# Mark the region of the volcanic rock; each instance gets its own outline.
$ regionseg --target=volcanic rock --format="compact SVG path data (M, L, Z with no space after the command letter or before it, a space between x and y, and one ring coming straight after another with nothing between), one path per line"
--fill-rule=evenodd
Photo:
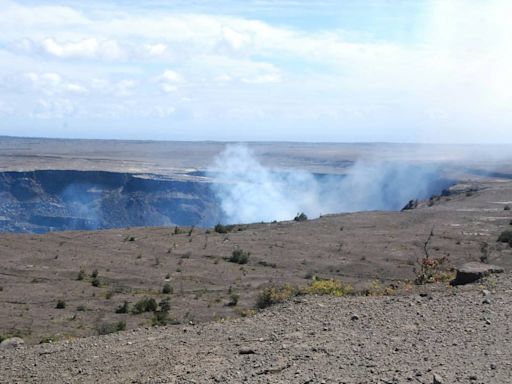
M476 262L470 262L464 264L457 269L457 273L455 279L451 283L452 286L466 284L474 282L482 278L483 277L493 273L500 273L505 272L503 268L498 266Z

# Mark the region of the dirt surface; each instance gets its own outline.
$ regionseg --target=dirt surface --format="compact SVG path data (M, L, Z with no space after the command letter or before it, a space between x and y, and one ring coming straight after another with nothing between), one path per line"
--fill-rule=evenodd
M236 317L252 309L259 294L269 284L303 287L309 285L313 276L336 279L352 285L358 290L364 290L377 281L383 287L415 278L419 260L425 256L424 243L432 232L427 249L432 258L446 258L445 267L456 266L468 261L484 260L508 269L512 264L512 248L505 243L496 242L499 234L510 227L512 214L504 207L512 202L512 182L492 181L462 184L454 188L451 195L420 203L416 209L400 212L372 212L325 216L317 220L243 225L226 234L200 229L176 228L138 228L103 231L50 233L45 235L0 234L0 306L0 336L21 336L29 344L98 334L101 327L120 321L126 322L127 329L151 325L152 314L119 314L114 312L127 300L131 305L144 298L154 298L159 301L167 297L172 301L170 315L175 323L201 322ZM241 265L227 260L237 248L250 253L248 263ZM240 296L237 305L229 305L233 291ZM98 286L93 286L92 272L98 270ZM174 292L169 294L161 293L165 284L169 284ZM56 308L59 300L65 301L65 308ZM82 280L77 280L80 270L84 271Z
M306 296L264 311L253 317L221 323L142 329L100 337L95 337L0 352L1 383L233 383L476 383L508 383L512 374L512 331L510 309L512 305L512 282L510 273L483 283L489 293L476 286L466 286L424 297L416 295L393 297L351 297L335 298Z

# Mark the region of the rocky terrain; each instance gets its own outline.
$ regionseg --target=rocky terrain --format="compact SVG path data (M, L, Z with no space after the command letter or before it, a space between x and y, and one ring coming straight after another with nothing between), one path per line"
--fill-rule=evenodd
M238 383L492 383L508 383L512 374L512 331L511 327L512 281L510 274L490 278L478 285L450 289L432 294L385 297L301 297L282 305L277 305L250 318L197 325L186 325L157 328L143 328L111 335L0 351L1 382L10 383Z
M214 227L201 215L212 206L201 172L186 167L211 160L220 146L201 144L165 145L158 143L82 143L80 152L75 141L27 140L22 147L16 139L0 140L0 192L4 230L44 232L44 228L66 229L87 218L86 211L102 205L117 229L0 235L0 351L0 383L94 382L161 383L253 382L258 383L507 383L512 375L510 330L512 248L506 233L512 230L512 184L508 162L496 169L492 162L464 163L464 168L439 155L436 161L443 161L443 175L462 181L426 200L411 200L402 212L374 211L326 215L317 219L247 224ZM338 173L358 159L358 151L365 151L364 145L312 145L319 153L313 162L309 145L279 144L259 148L271 164L298 167L309 163L311 171ZM457 267L474 261L465 271L493 264L506 271L469 284L451 286ZM204 228L174 222L181 212L162 212L162 204L185 197L194 200L193 208L184 203L182 217L203 220ZM80 178L78 198L70 201L56 180L68 180ZM378 147L385 159L410 158L401 146L385 145ZM125 227L130 218L137 225L168 225L164 227ZM86 228L109 227L105 221L92 223ZM265 300L281 302L266 308ZM24 209L28 216L14 217ZM142 156L149 149L153 156Z
M367 383L438 382L505 383L511 374L510 319L512 276L506 272L475 284L450 287L447 282L417 286L403 281L416 279L426 251L432 260L446 260L443 272L452 277L449 268L470 261L497 264L509 272L512 261L512 249L508 243L496 242L500 233L511 228L512 181L499 180L456 185L448 194L415 204L415 209L399 212L372 212L325 216L317 220L258 224L230 228L232 232L178 228L143 228L90 232L68 232L39 235L4 234L0 238L0 250L3 262L0 272L2 289L0 322L4 335L20 336L26 341L20 348L0 351L1 382L145 382L149 383L196 382L312 382ZM268 285L308 287L313 276L350 282L358 295L336 298L311 295L299 296L253 315L257 297ZM114 313L125 300L133 303L143 297L170 298L170 314L175 325L153 328L151 314ZM77 339L73 337L100 333L103 326L125 321L127 331L105 336ZM237 248L251 253L246 264L229 263L230 254ZM97 268L100 285L93 285L90 275ZM173 287L172 293L162 294L162 287L168 281ZM229 304L233 290L239 294L236 305ZM81 268L86 272L82 280L76 279ZM234 321L241 314L249 317ZM46 344L29 346L42 340ZM59 299L66 303L59 309Z

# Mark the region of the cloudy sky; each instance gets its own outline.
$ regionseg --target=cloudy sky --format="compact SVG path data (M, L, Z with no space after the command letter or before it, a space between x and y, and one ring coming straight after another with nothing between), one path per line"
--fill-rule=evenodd
M0 135L136 139L203 140L374 141L416 142L512 142L512 1L472 1L308 0L209 0L27 1L0 0Z

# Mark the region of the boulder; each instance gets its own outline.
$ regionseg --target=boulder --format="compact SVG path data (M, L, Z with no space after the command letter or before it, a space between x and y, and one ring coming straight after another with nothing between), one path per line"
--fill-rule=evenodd
M13 338L8 338L4 340L0 343L0 350L11 349L15 349L23 345L24 344L24 340L18 337L11 337Z
M500 273L505 272L503 268L498 266L477 262L470 262L464 264L458 268L455 279L451 281L451 286L467 284L474 282L478 280L487 275L495 273Z

